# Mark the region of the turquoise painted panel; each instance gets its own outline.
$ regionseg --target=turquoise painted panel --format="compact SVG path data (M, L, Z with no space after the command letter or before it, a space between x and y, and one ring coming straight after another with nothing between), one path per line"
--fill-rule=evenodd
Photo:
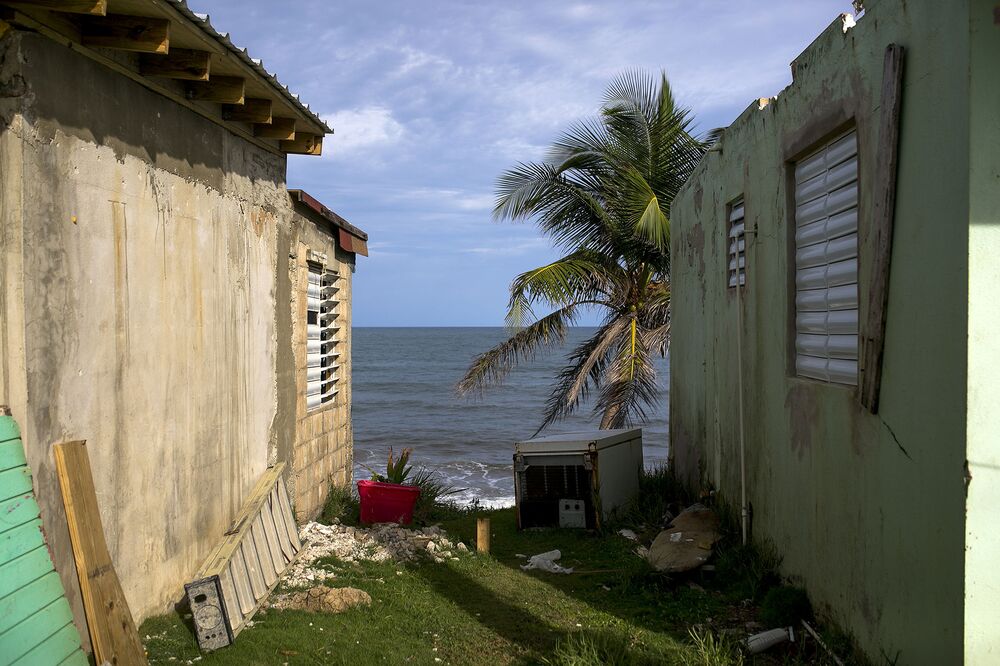
M57 573L53 570L40 578L20 588L13 594L0 600L0 638L4 635L9 629L64 595L63 587ZM5 647L0 640L0 652L6 653Z
M26 493L0 502L0 534L26 523L33 519L38 518L41 512L32 494Z
M30 551L0 566L0 598L5 597L21 587L41 577L53 569L52 562L45 544L40 544Z
M15 496L27 493L33 490L30 470L25 466L12 469L6 471L0 472L0 500L5 500Z
M59 666L90 666L91 662L81 650L78 650L62 661Z
M41 533L42 523L40 519L36 519L0 534L0 565L14 559L35 548L42 539Z
M46 666L63 663L83 665L87 663L59 575L55 570L45 543L39 509L34 497L30 471L24 461L24 452L17 425L11 417L0 416L0 666L37 664Z
M46 638L27 654L11 663L12 666L48 666L52 664L58 664L75 652L80 650L79 637L74 625L70 623L59 630L54 634Z
M20 432L15 420L11 417L3 416L5 417L0 417L0 442L16 439L20 438Z
M18 467L24 466L27 464L21 439L13 439L0 442L0 471L4 471Z
M72 616L70 607L65 597L60 597L0 635L0 642L3 646L4 652L4 659L14 662L29 653L39 645L40 640L57 632L67 625L72 625ZM54 658L48 663L59 663Z

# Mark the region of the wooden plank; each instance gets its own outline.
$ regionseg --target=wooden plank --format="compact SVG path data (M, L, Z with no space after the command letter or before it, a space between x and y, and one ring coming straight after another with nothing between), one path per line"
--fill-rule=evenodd
M30 470L27 466L21 466L0 472L0 500L4 500L27 493L32 492L32 484Z
M277 485L278 497L278 505L281 514L285 519L285 523L290 543L296 552L300 551L302 546L292 511L290 502L285 485L282 483Z
M260 569L264 579L265 584L269 587L274 583L277 578L279 573L284 569L284 563L276 564L272 559L266 536L264 529L263 521L259 513L251 527L250 534L253 540L253 546L260 564Z
M260 568L260 564L253 546L252 540L249 536L242 541L239 552L242 557L246 567L253 597L255 602L266 592L267 586L264 581Z
M0 534L20 526L40 516L40 511L32 493L27 493L4 501L0 502ZM41 541L41 535L38 540Z
M20 439L20 432L15 420L10 416L9 409L5 406L0 406L0 435L0 442L6 442Z
M94 653L97 663L109 662L113 664L147 664L146 657L107 548L85 441L74 441L54 445L54 454L79 582Z
M166 55L142 54L140 61L140 72L145 76L156 76L175 79L198 81L208 81L210 77L210 52L178 48L173 48Z
M295 134L296 120L292 118L280 117L273 117L270 124L254 124L254 137L284 140L290 140L295 138Z
M5 632L45 607L64 596L62 585L57 572L53 570L49 573L21 588L15 593L0 599L0 633Z
M59 666L90 666L90 662L85 653L80 648L64 660L65 661L60 662Z
M251 98L247 97L244 101L243 105L233 105L227 104L223 106L222 115L225 120L253 123L270 123L272 120L272 100L261 98Z
M36 519L0 534L0 566L17 558L34 549L42 539L41 535L42 523L40 519Z
M0 471L4 471L18 467L27 465L22 442L20 439L12 439L6 441L0 442Z
M104 17L88 17L83 20L81 28L82 41L83 45L139 52L165 54L169 52L169 20L158 18L110 14Z
M79 636L74 625L71 623L64 626L54 634L47 638L28 653L13 663L12 666L34 666L44 664L58 664L70 656L76 651L80 651ZM134 663L146 663L144 655L143 661ZM116 662L120 663L131 663L133 662Z
M275 565L276 571L282 572L287 565L288 561L285 557L281 550L278 534L270 508L270 502L268 502L260 513L268 547L270 552L272 561Z
M284 513L280 508L280 501L277 488L274 488L273 497L270 504L270 511L276 527L279 544L286 559L290 561L295 557L296 551L294 544L290 538L290 532L287 525L287 520Z
M244 615L240 607L232 575L228 566L224 571L219 574L219 578L223 596L225 603L225 608L230 620L230 627L243 621Z
M245 79L241 77L221 76L213 76L207 81L190 83L188 89L188 97L193 100L228 103L229 104L243 104L245 100Z
M12 5L27 5L37 8L41 8L64 13L89 14L99 16L105 16L107 11L107 0L30 0L30 2L17 3L11 2Z
M878 409L884 351L896 192L899 128L901 111L904 47L891 43L885 50L880 109L879 130L873 198L873 209L869 243L871 266L866 314L861 325L862 351L859 370L861 374L859 402L872 413L877 413Z
M284 140L280 142L279 148L286 153L310 155L320 155L322 151L323 136L296 132L294 140Z
M68 624L72 624L72 614L68 603L64 596L59 597L38 610L22 621L11 627L0 636L0 643L3 649L5 663L15 662L40 644L41 640L59 630ZM65 654L58 659L51 659L48 663L59 663ZM79 647L79 641L77 637L76 647Z
M253 610L255 604L251 588L249 576L241 551L236 551L230 562L230 569L232 577L237 594L237 599L241 613L245 616L250 614Z
M0 598L8 596L21 587L40 578L53 570L53 565L49 556L47 548L42 541L39 533L38 545L0 566Z

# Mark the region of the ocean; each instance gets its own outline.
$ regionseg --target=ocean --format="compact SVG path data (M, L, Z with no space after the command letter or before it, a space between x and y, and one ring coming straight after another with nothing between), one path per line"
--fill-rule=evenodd
M570 349L594 332L594 328L576 327L568 333L566 345L514 369L503 386L487 391L482 398L461 398L455 394L455 386L473 358L503 340L506 332L503 327L449 328L379 328L355 327L353 332L353 416L355 451L355 480L371 477L371 469L384 469L388 448L412 447L413 466L430 468L452 486L462 490L451 498L461 504L477 499L484 505L501 506L514 503L512 460L514 442L531 437L541 422L541 416L553 379ZM641 424L646 465L666 462L668 442L668 362L657 357L656 368L663 395L655 410L649 410L648 423ZM583 404L576 415L548 427L542 434L596 429L600 418Z

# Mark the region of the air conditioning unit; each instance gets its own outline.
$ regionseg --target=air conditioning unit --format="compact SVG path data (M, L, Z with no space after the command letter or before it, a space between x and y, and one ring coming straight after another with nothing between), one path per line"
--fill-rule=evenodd
M603 520L615 509L625 504L638 493L643 460L641 429L616 429L550 435L515 443L514 461L516 510L519 528L544 527L580 527L599 529Z

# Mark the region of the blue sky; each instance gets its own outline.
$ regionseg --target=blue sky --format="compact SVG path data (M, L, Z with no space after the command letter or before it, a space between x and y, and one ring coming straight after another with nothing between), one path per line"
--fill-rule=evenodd
M852 11L849 0L734 1L505 2L312 0L278 3L255 0L190 0L193 10L210 13L216 29L228 32L334 127L335 135L325 139L323 157L291 156L288 184L305 190L370 234L370 258L359 257L354 289L355 326L405 326L502 325L508 283L514 275L558 256L530 224L493 223L490 216L495 178L518 161L542 159L546 146L576 119L595 114L608 81L625 69L666 70L677 97L692 110L700 131L728 124L755 98L777 94L790 80L789 62L840 13Z

